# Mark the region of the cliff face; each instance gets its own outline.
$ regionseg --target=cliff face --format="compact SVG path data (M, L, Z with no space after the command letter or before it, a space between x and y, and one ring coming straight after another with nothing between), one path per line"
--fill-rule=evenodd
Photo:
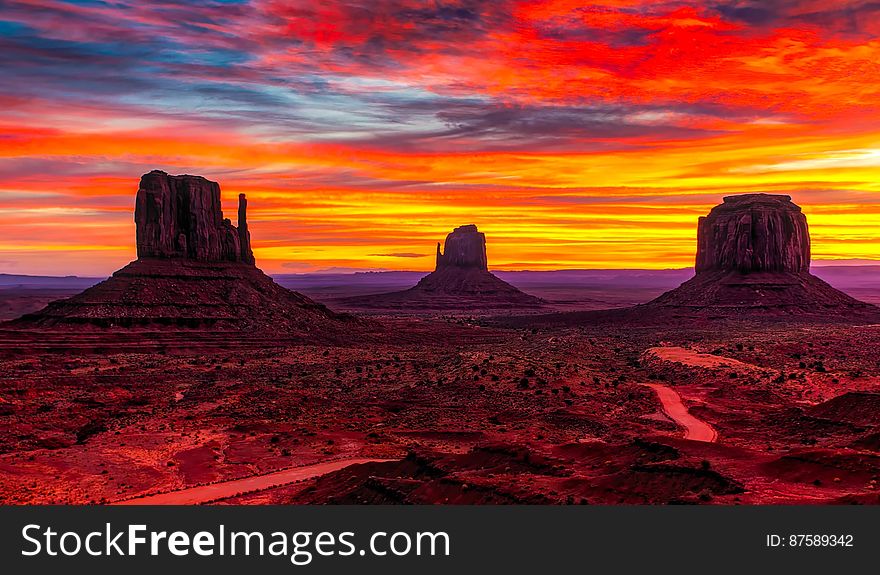
M708 215L700 218L698 225L696 267L697 274L712 271L736 271L741 273L764 272L808 272L810 265L810 240L806 218L799 207L786 195L755 194L724 197L724 203L712 209Z
M452 267L488 271L485 234L478 231L476 225L471 224L455 228L446 238L442 254L440 250L440 244L437 245L436 271Z
M224 219L221 207L219 185L200 176L172 176L157 170L142 176L136 198L135 214L137 253L139 258L182 258L199 261L216 262L240 262L253 265L254 261L246 219L246 199L243 193L239 196L238 227L233 226L229 219Z

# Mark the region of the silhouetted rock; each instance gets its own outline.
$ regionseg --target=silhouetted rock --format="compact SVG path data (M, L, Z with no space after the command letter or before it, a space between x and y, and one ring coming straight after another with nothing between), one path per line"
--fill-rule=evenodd
M197 176L171 176L159 170L143 175L137 195L135 212L138 258L102 282L73 297L51 303L41 311L24 316L15 322L18 326L43 327L69 326L105 328L173 328L237 330L258 330L283 336L298 335L325 339L350 330L359 320L333 312L303 295L281 287L255 266L246 217L247 202L244 194L239 195L238 228L222 217L219 184Z
M681 285L644 304L624 308L560 313L503 320L506 325L514 326L655 325L667 326L677 324L692 326L710 320L743 320L767 322L850 323L875 323L880 321L880 308L857 300L831 286L810 273L810 240L805 216L788 196L764 194L747 194L727 197L706 216L699 219L696 275Z
M708 215L699 219L697 238L696 272L719 271L735 271L743 273L760 272L808 272L810 265L810 240L806 218L799 206L795 205L787 195L754 194L724 197L724 203L713 208Z
M221 206L219 185L202 177L189 175L173 176L161 171L156 170L142 176L136 199L135 215L138 258L181 258L200 261L227 261L254 264L246 220L246 200L243 194L239 196L239 228L234 227L229 219L224 219Z
M447 235L442 254L440 250L440 243L437 244L436 265L435 271L450 267L481 270L488 271L485 234L477 230L477 226L473 224L456 227L451 234Z
M814 317L878 311L876 307L859 301L832 287L810 273L810 241L806 217L787 195L745 194L724 198L724 203L712 209L708 216L700 218L698 226L697 252L694 278L637 309L646 309L663 307L712 315L731 315L753 311Z
M492 300L504 300L511 305L520 304L534 305L540 303L539 299L524 293L489 272L487 263L485 234L479 232L476 225L471 224L457 227L447 236L442 254L438 243L436 270L420 280L416 286L408 291L423 292L484 298L488 303Z
M246 213L247 205L247 200L245 194L241 193L239 196L238 219L238 224L237 229L239 237L240 253L240 258L242 262L253 265L255 264L255 260L251 246L250 234L248 229Z
M468 224L456 228L447 236L442 253L438 242L437 247L435 271L422 278L414 287L404 291L341 299L338 304L351 309L422 309L438 311L470 311L488 309L536 308L542 306L544 301L523 292L489 272L486 253L486 241L484 233L479 232L476 225Z

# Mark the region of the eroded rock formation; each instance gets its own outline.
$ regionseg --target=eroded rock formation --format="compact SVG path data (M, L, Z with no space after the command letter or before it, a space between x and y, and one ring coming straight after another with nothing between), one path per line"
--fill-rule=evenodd
M187 175L175 176L156 170L142 176L136 198L135 214L137 253L139 258L185 258L190 260L216 262L224 261L254 264L246 218L246 199L243 193L239 196L238 227L232 225L230 219L224 219L221 206L219 185L202 177Z
M745 273L758 272L808 272L810 265L810 240L806 218L800 207L792 202L790 196L765 194L745 194L724 197L724 203L713 208L708 215L699 219L697 237L697 251L695 268L697 273L721 270Z
M29 327L66 327L174 329L250 331L275 336L306 336L312 339L337 338L364 322L331 311L303 295L280 286L255 266L246 216L247 202L244 194L239 196L238 227L222 216L219 184L198 176L171 176L158 170L143 175L136 197L135 217L138 259L119 270L106 280L69 299L53 302L39 312L19 318L16 324Z
M488 271L485 234L478 231L477 226L473 224L456 227L451 233L447 235L442 254L440 248L440 243L437 244L436 263L435 271L451 267L482 270Z
M238 217L238 224L237 229L239 237L240 254L240 258L243 263L254 265L255 259L251 247L250 234L248 228L246 212L247 208L247 200L244 193L239 194Z
M724 198L724 203L713 208L707 216L699 218L695 276L677 288L636 309L676 308L681 312L715 316L733 316L755 312L759 314L784 314L794 317L838 316L844 314L877 312L876 308L852 298L809 273L810 265L810 240L806 217L789 196L766 194L744 194Z
M350 309L420 309L440 311L454 311L494 309L533 308L542 306L544 301L521 291L488 271L485 234L477 230L477 225L469 224L455 228L446 238L442 253L439 242L437 246L435 270L420 280L416 286L404 291L349 298L339 301L340 305Z

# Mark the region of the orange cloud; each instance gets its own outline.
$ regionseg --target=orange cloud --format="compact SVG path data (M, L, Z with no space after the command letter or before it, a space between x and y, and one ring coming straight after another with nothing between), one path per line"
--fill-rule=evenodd
M880 48L873 19L854 25L845 9L873 15L872 3L651 2L606 0L586 6L573 0L504 1L446 0L429 4L405 0L321 3L260 1L237 7L179 7L175 22L146 3L91 7L33 0L12 3L0 32L0 59L11 72L0 94L0 259L18 272L106 274L134 256L131 205L138 175L153 168L202 174L221 183L230 212L237 192L248 192L256 257L268 271L341 267L429 269L433 247L453 226L473 222L488 234L490 263L495 268L676 267L692 263L696 219L728 193L759 191L790 193L809 215L816 257L880 259L877 243L880 220Z

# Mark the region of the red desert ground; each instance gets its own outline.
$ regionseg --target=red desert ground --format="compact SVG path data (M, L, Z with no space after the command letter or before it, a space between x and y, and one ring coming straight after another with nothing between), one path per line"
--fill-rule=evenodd
M596 0L202 0L189 2L2 0L0 26L0 504L848 504L880 504L880 2L869 0Z
M731 195L698 222L695 275L681 285L640 304L610 306L568 284L569 299L555 301L567 280L527 293L489 272L485 236L473 223L455 227L436 251L436 269L405 289L350 295L335 286L324 304L279 284L260 270L252 254L246 197L240 196L237 226L222 216L219 184L197 176L174 176L153 170L141 178L135 202L137 259L94 286L3 324L0 333L0 418L0 498L7 503L231 504L236 503L744 503L877 503L880 468L880 375L869 351L880 347L880 309L838 290L810 272L810 238L805 215L788 196L768 194ZM616 289L607 284L608 297L643 297L626 277ZM23 286L9 305L28 305L31 288Z

